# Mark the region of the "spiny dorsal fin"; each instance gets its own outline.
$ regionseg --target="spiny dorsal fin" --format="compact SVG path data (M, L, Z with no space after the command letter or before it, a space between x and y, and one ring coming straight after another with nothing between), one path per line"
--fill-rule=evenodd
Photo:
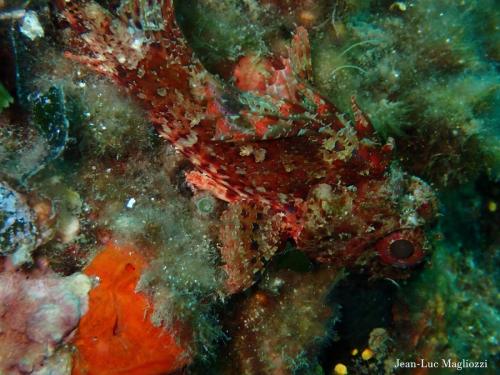
M299 26L294 33L289 51L289 57L294 73L301 79L311 82L312 80L312 66L311 59L310 46L308 34L307 30L303 27Z

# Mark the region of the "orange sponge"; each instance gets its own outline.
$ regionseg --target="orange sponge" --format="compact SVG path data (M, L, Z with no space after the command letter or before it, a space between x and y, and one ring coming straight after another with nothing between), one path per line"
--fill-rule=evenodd
M87 275L99 277L99 285L89 293L89 309L80 322L74 341L77 350L74 357L72 375L113 375L117 374L142 375L166 374L179 369L189 363L189 356L176 342L173 333L152 325L150 318L153 307L145 294L137 293L135 289L141 273L146 264L143 258L131 248L121 247L109 243L94 259L84 271Z

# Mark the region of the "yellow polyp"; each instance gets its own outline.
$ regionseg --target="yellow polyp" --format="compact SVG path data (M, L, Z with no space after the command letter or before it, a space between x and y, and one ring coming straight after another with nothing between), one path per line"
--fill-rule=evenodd
M497 208L497 203L494 201L490 200L487 205L488 211L491 212L496 212Z
M340 363L339 363L335 365L334 370L334 374L337 375L347 375L348 373L347 368L344 364Z
M366 349L365 348L361 354L362 359L366 361L370 360L374 355L374 353L371 349L367 348Z
M407 5L403 2L396 2L392 4L391 5L389 8L391 11L398 11L403 12L407 10Z
M356 356L359 352L357 348L355 348L351 351L351 355L353 356Z

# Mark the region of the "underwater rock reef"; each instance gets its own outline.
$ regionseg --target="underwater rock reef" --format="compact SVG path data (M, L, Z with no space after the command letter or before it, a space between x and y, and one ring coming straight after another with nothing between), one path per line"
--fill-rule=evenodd
M0 4L0 374L108 375L127 374L321 375L372 374L496 374L498 370L500 319L498 292L500 173L500 8L494 0L393 1L371 0L11 0Z

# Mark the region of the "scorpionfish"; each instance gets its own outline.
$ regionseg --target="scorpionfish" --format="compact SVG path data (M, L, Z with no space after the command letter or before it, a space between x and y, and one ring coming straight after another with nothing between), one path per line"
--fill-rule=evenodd
M65 0L59 4L62 17L69 26L69 39L73 49L67 56L84 64L122 86L146 111L159 133L192 163L193 169L186 173L186 180L194 190L208 191L229 205L221 217L220 246L229 292L237 292L251 285L267 261L289 240L314 260L341 266L377 263L379 268L407 268L421 261L428 247L423 227L434 219L436 206L434 194L429 186L419 178L406 174L391 162L394 142L391 138L384 145L378 139L370 122L352 97L352 120L343 114L326 98L314 89L308 32L305 27L297 26L284 56L243 56L232 69L232 83L225 82L208 72L191 50L176 21L174 5L171 0L152 0L146 10L136 1L127 1L114 14L91 1Z

